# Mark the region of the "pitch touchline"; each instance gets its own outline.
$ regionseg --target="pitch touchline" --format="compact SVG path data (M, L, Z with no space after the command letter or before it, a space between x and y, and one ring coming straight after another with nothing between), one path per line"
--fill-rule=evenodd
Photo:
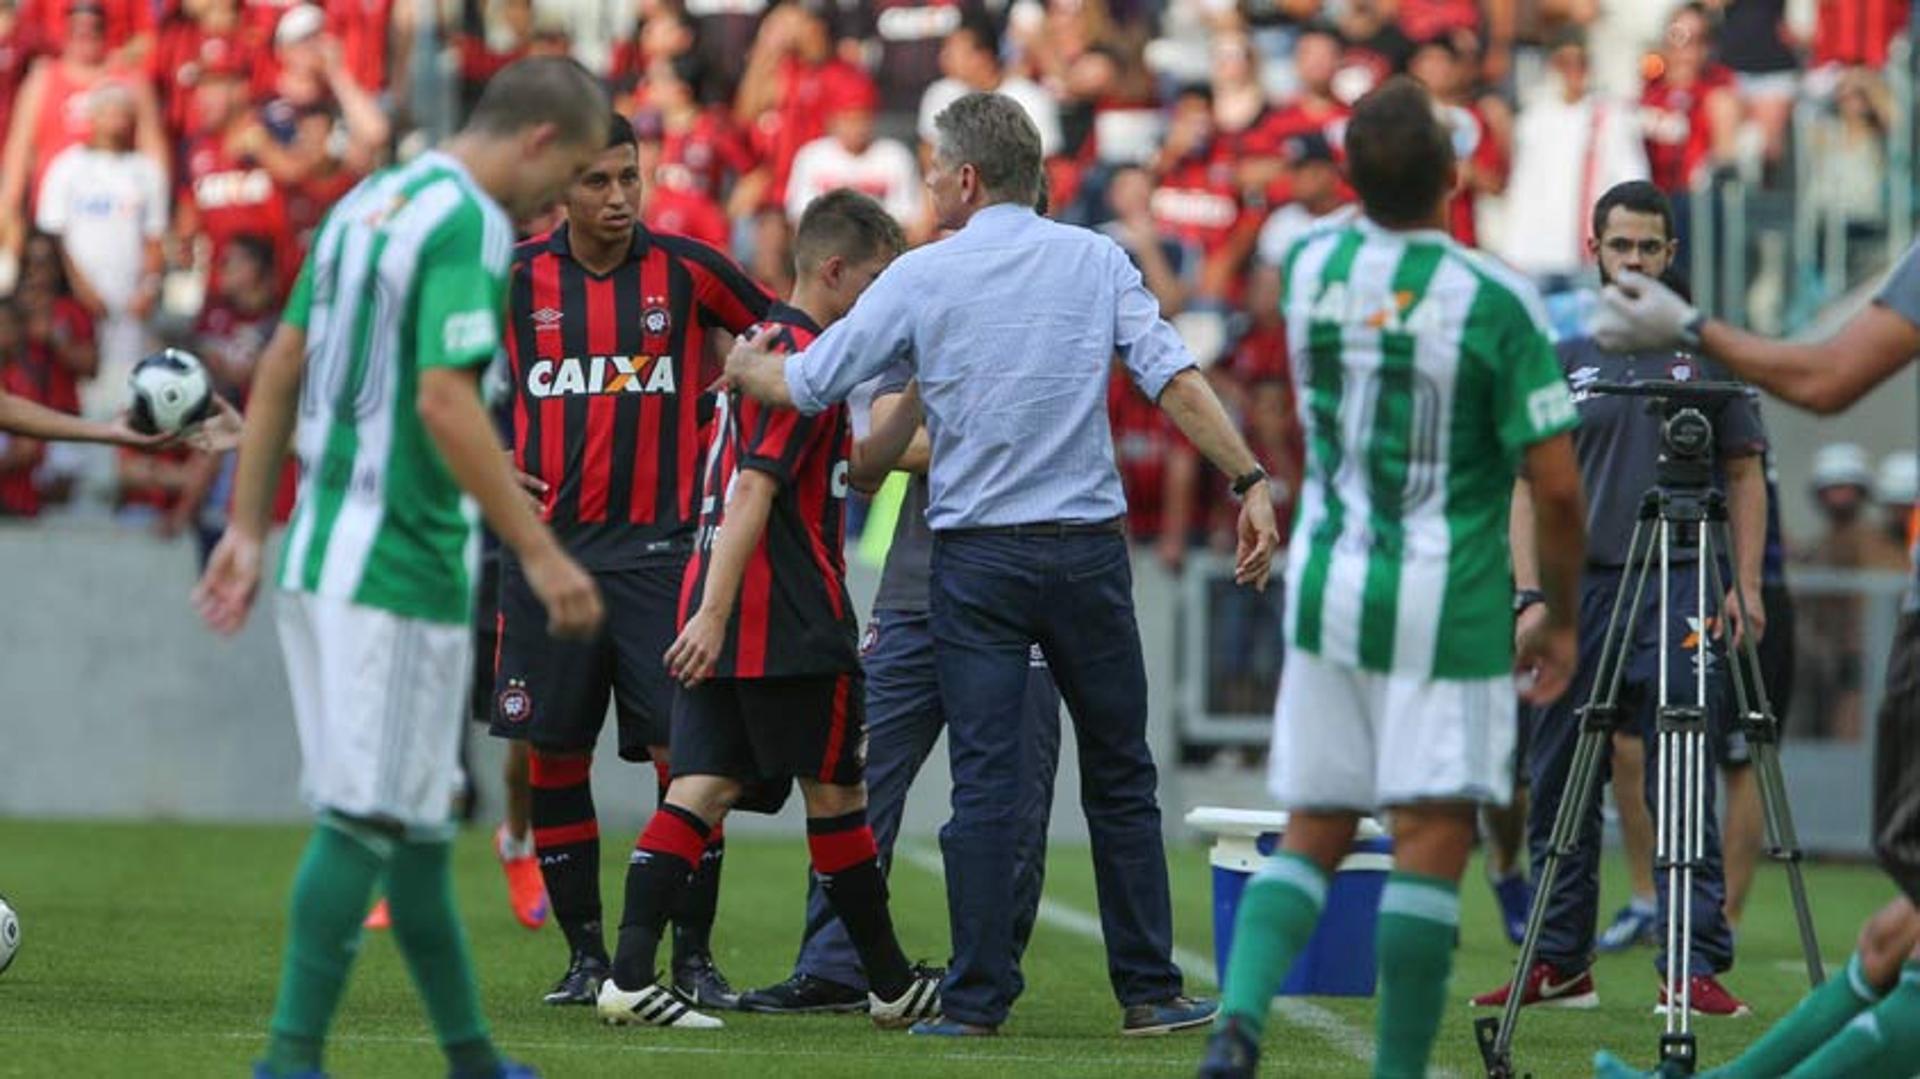
M1292 1024L1309 1029L1352 1058L1370 1064L1375 1056L1372 1039L1327 1008L1296 997L1276 997L1272 1006L1273 1012ZM1095 942L1102 941L1102 931L1098 918L1069 905L1043 897L1038 912L1038 921ZM1218 985L1218 975L1211 959L1203 954L1175 946L1173 957L1183 970L1209 984ZM944 861L938 853L921 846L902 844L895 849L899 859L938 877L944 877ZM1430 1074L1450 1079L1450 1073L1435 1068Z

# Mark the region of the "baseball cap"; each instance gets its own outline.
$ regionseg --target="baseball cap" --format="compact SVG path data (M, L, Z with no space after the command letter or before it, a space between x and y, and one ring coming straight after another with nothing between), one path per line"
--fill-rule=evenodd
M1324 133L1320 131L1308 131L1288 138L1283 147L1285 157L1289 165L1296 167L1312 163L1334 163L1337 158L1332 146Z
M274 42L277 47L289 46L306 40L321 32L325 24L325 13L316 5L304 3L288 9L278 20L274 33Z
M1840 486L1855 486L1865 490L1872 490L1874 476L1867 452L1855 443L1834 443L1822 447L1816 452L1811 472L1813 489L1817 491Z

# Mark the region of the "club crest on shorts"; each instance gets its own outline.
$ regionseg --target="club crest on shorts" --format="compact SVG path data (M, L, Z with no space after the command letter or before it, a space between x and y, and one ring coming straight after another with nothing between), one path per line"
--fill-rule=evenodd
M531 718L533 703L530 695L521 682L515 680L509 682L508 686L499 693L497 703L498 713L507 723L523 723Z
M642 325L645 332L650 335L664 335L670 327L670 316L664 307L653 306L645 309L642 316Z

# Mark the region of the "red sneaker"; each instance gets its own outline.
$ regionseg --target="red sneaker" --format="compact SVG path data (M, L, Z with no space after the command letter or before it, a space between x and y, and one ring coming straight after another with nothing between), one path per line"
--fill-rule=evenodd
M508 837L504 824L496 833L496 847L508 884L510 902L516 919L529 930L538 930L548 918L549 903L537 857L531 854L511 856L508 851Z
M1690 976L1689 983L1690 1002L1692 1014L1725 1017L1743 1017L1751 1014L1751 1010L1747 1004L1734 996L1712 975ZM1660 986L1658 1000L1654 1010L1654 1014L1665 1015L1668 1010L1667 987L1663 981Z
M387 899L383 897L376 903L363 922L363 928L371 930L385 930L391 928L391 918L389 905Z
M1562 978L1550 964L1538 960L1530 970L1523 984L1522 1006L1543 1006L1580 1009L1590 1009L1598 1006L1599 1001L1590 969L1570 978ZM1484 1008L1502 1008L1506 1006L1511 988L1511 984L1473 998L1472 1006Z

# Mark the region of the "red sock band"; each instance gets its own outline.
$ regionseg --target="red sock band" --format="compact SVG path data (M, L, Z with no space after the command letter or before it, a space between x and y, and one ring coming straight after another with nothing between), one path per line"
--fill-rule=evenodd
M531 786L550 789L581 785L588 782L592 764L591 756L557 756L544 754L537 749L529 753L529 781Z
M838 831L808 834L808 844L813 866L818 873L829 876L868 860L877 859L877 845L870 826L862 825L857 828Z
M656 775L659 787L663 792L668 786L671 779L670 763L655 757L652 762Z
M670 854L697 866L709 841L704 827L696 827L697 818L672 806L665 806L652 816L636 842L636 849Z
M582 822L546 828L534 828L532 833L536 850L545 851L562 846L596 840L600 837L597 820L591 819Z

